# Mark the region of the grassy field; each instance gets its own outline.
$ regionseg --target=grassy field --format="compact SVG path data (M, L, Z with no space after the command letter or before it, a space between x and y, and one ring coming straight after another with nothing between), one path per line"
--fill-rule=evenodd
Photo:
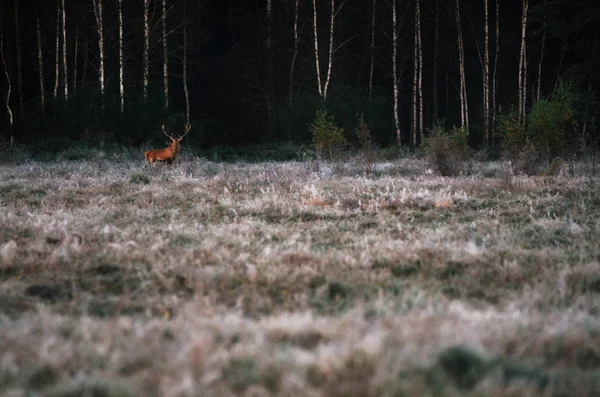
M422 159L412 158L377 164L373 175L366 177L355 162L221 163L183 156L174 167L160 164L144 169L142 160L125 157L99 156L91 160L0 165L0 396L357 396L600 396L600 180L578 168L555 177L514 176L502 163L476 163L468 176L447 179L434 175Z

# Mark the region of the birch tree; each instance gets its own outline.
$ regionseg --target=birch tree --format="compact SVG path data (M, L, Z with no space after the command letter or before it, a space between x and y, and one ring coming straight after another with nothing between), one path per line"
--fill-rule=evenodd
M41 109L45 111L45 89L44 78L43 61L42 44L40 27L39 16L37 19L37 35L38 57L39 80L40 88L40 101Z
M376 4L376 0L372 1L371 26L371 32L370 55L370 66L368 91L368 95L369 103L371 103L372 99L373 84L374 66L375 44L375 24Z
M271 46L272 42L272 0L266 0L267 24L266 51L266 88L265 92L266 106L267 136L271 137L272 129L272 75L273 71L272 60L272 50Z
M149 6L150 0L142 0L143 2L144 40L143 57L143 91L144 101L147 102L148 96L148 88L149 66L149 14Z
M464 49L462 31L459 0L456 0L456 6L455 11L456 17L457 37L457 41L459 60L460 90L459 88L461 109L461 127L464 128L468 136L469 130L468 103L465 76L464 61Z
M542 65L544 57L545 44L546 34L546 24L544 21L543 26L543 31L540 57L538 65L538 75L536 101L540 100L541 81L542 71Z
M77 84L78 58L78 54L79 32L79 16L77 16L76 25L75 35L74 52L73 75L72 93L75 98L76 95Z
M489 28L488 5L488 0L483 0L484 4L484 44L483 67L483 111L484 141L484 145L488 146L490 142L489 113L490 113L489 99L490 95L489 90Z
M417 49L418 61L418 83L417 87L418 105L418 136L419 142L415 142L415 145L423 141L423 98L422 83L423 69L422 50L421 23L420 0L416 0L416 6L417 38L418 45Z
M168 68L168 43L167 36L166 17L167 15L166 0L162 0L162 30L163 52L163 78L164 90L165 104L165 108L169 108L169 101Z
M186 115L186 124L190 124L190 102L188 86L187 65L187 41L188 37L187 28L188 23L186 19L183 24L183 69L182 73L184 94L185 99Z
M523 0L523 4L521 26L521 42L519 64L518 82L519 104L519 121L523 124L525 115L526 103L526 55L526 30L528 6L528 0Z
M418 7L417 5L419 0L415 0L414 27L414 35L413 58L413 75L412 98L412 106L411 129L411 142L415 147L417 143L418 115L418 110L417 106L418 102L418 67L419 69L418 60L418 24L417 19Z
M434 21L434 43L433 54L432 77L433 80L432 85L433 107L432 114L433 120L437 121L439 117L438 79L439 67L439 22L440 4L440 0L435 0Z
M53 94L54 98L56 99L58 95L59 82L60 74L60 27L60 9L58 1L57 2L56 26L56 39L55 62L55 82Z
M67 46L66 23L66 19L65 0L62 0L62 35L63 41L62 45L63 55L63 78L64 98L66 102L68 99L68 77L67 54Z
M288 123L288 138L291 138L292 125L291 127L293 100L293 88L294 74L296 62L298 54L299 40L298 26L298 22L299 0L294 0L294 27L293 31L294 37L293 51L290 68L289 79L288 104L289 102Z
M392 0L392 63L393 85L393 91L394 99L393 104L394 122L397 146L401 145L401 135L398 104L399 100L399 93L397 69L397 45L398 37L397 14L396 0Z
M492 88L491 103L492 114L491 121L491 135L490 139L493 146L494 140L496 126L497 110L497 94L498 76L497 69L498 59L500 51L500 40L499 7L500 0L495 0L495 44L494 63L492 75L492 80L491 90Z
M297 60L299 43L298 22L299 0L295 0L294 7L294 30L293 28L294 36L294 40L293 51L290 69L289 80L289 85L288 98L290 110L293 105L293 82L296 60Z
M4 54L4 48L3 25L3 11L0 7L0 57L2 61L3 66L7 83L7 89L5 97L5 104L9 118L10 145L10 150L12 154L13 141L14 139L13 132L13 113L10 104L11 91L12 89L11 81L6 62Z
M18 15L19 15L18 8L18 0L14 0L15 18L14 16L15 24L16 47L17 63L17 86L19 98L19 117L22 122L24 115L23 93L22 70L21 46L20 44L20 27Z
M124 111L124 65L123 42L123 21L122 4L122 0L119 0L118 4L119 10L118 9L119 27L119 84L120 106L120 112L123 113Z
M313 30L314 40L315 60L319 95L320 95L324 102L327 97L328 89L331 77L332 61L334 49L333 48L334 36L335 18L343 6L343 3L337 11L335 7L335 0L331 0L331 10L329 32L329 40L328 61L326 81L322 86L322 78L319 63L319 56L317 24L317 17L316 0L313 0Z
M103 13L102 0L93 0L94 12L97 25L98 40L99 52L99 79L101 95L102 105L102 109L104 109L104 103L105 81L104 58L104 44L103 21Z

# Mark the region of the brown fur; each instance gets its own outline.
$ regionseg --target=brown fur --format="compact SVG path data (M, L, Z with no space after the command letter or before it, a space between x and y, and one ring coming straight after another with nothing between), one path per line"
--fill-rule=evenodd
M183 136L176 138L167 134L165 131L165 127L163 123L162 127L163 133L168 136L171 141L171 143L169 147L162 149L154 149L144 152L144 155L148 163L151 164L155 161L165 161L169 163L173 163L179 153L180 149L180 143L183 138L190 131L191 127L189 124L186 124L185 129L185 133Z

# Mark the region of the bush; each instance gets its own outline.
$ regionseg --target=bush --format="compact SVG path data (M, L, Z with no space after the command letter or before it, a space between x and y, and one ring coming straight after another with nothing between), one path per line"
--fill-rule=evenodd
M534 175L540 172L541 166L541 155L539 149L529 137L523 123L519 121L518 114L514 111L510 111L500 115L498 119L498 132L501 139L501 150L504 158L512 162L515 172L530 175Z
M437 123L430 129L429 136L425 139L424 146L425 152L432 167L436 169L442 176L453 176L462 174L464 163L468 154L468 144L467 146L468 136L464 128L454 126L450 132L446 131L441 123Z
M333 149L346 143L343 133L343 129L338 127L334 119L334 115L328 115L326 110L322 109L317 111L317 114L314 121L309 127L313 137L313 142L318 150L322 150L324 149L328 150L330 156L330 160L333 160Z
M567 93L559 93L558 97L552 100L542 99L535 103L529 114L528 121L528 135L530 140L544 157L545 161L548 166L557 158L563 158L567 157L571 150L571 144L574 140L576 125L574 118L574 112Z
M370 175L372 170L372 166L375 161L376 153L376 143L373 143L371 133L367 124L364 120L364 116L361 114L358 125L355 129L355 133L359 142L360 154L364 162L367 175Z

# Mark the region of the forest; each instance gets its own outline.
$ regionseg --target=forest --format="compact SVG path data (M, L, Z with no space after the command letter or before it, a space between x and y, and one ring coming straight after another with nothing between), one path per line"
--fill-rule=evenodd
M461 1L347 0L182 1L162 0L63 0L51 1L15 0L1 4L2 73L0 87L4 104L1 117L2 139L44 150L60 150L76 142L93 145L108 141L132 146L160 139L160 125L164 123L176 131L189 121L194 131L186 140L190 147L239 146L275 142L312 143L310 127L319 109L325 109L343 131L346 143L358 144L354 131L363 116L375 143L383 147L394 145L417 147L436 130L460 129L471 147L496 149L514 128L523 129L518 139L544 140L549 126L559 124L560 148L574 144L598 145L598 115L600 10L594 2L579 0L465 0Z
M438 397L596 397L600 396L600 288L599 59L600 8L596 2L575 0L65 0L13 0L0 2L0 281L0 396L213 397L254 396L372 397L409 396Z

